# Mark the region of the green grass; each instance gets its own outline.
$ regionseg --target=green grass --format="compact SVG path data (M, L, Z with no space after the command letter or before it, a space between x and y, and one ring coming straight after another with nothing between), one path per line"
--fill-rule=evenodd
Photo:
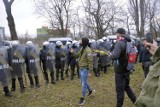
M81 95L81 86L80 81L77 77L72 81L71 82L70 78L65 78L64 82L60 80L56 85L49 84L47 85L43 79L43 77L41 74L40 80L41 84L41 88L36 88L30 89L29 83L27 80L26 88L26 92L22 94L19 91L19 85L17 81L17 88L16 92L13 93L13 97L11 98L5 97L2 93L2 89L0 89L0 107L77 107L78 102ZM115 84L114 73L113 68L110 68L109 72L106 74L102 74L101 77L97 78L92 75L92 76L89 80L90 85L96 90L95 94L93 96L84 98L86 101L83 107L115 107L116 101ZM140 92L140 87L143 81L143 73L141 68L142 67L138 65L136 66L136 70L131 76L131 86L136 94L136 96L138 96ZM127 95L125 94L124 106L122 107L133 107L133 105Z

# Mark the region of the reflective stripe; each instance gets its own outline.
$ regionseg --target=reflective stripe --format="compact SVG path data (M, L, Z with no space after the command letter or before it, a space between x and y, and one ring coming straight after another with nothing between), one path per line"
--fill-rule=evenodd
M8 64L3 64L5 65L0 65L0 70L6 69L10 67L9 66Z

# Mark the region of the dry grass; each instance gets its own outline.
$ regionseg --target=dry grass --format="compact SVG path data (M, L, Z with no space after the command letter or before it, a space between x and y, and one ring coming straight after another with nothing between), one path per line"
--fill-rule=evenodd
M49 84L47 85L43 79L43 77L41 74L41 88L36 88L30 89L29 86L29 82L27 81L26 87L26 92L22 94L19 91L19 85L17 82L17 87L18 87L17 91L14 93L12 98L9 98L2 95L2 88L0 91L1 92L0 97L0 107L77 107L78 102L81 95L81 87L80 80L76 77L73 81L69 80L71 79L66 77L64 81L59 81L59 83L55 85ZM113 68L110 68L109 72L106 74L102 74L101 77L97 78L93 76L89 79L89 82L92 87L96 90L96 93L92 96L88 98L89 97L86 97L86 101L83 107L115 107L116 101L115 84L114 73ZM142 83L143 79L143 73L140 65L136 65L136 70L131 76L131 86L136 94L136 96L138 96L140 92L140 87ZM122 107L133 107L133 105L130 100L126 95L124 102L124 106Z

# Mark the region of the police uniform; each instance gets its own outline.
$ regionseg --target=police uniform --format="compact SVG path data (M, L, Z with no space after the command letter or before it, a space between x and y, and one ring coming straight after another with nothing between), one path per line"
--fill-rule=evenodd
M26 57L25 55L26 68L30 82L31 87L35 86L34 85L33 76L35 80L35 83L36 87L40 87L39 81L39 77L38 74L39 76L40 61L39 57L38 46L31 44L33 45L28 45L26 48Z
M43 46L43 48L40 52L40 61L41 61L43 65L43 69L44 73L43 71L46 81L47 84L49 82L47 70L51 71L50 72L51 82L53 85L55 83L54 78L54 70L55 64L54 59L55 61L55 56L52 49L51 49L49 45L45 45L47 46Z
M17 77L20 85L21 91L22 92L26 91L25 90L25 88L23 80L24 70L25 72L24 64L25 66L24 54L22 53L22 49L23 49L25 48L19 45L13 45L12 48L8 49L9 64L12 69L11 70L12 86L12 91L15 91L16 89L16 79Z
M65 62L66 58L65 60L66 56L65 58L66 54L66 53L63 48L60 47L62 46L56 46L55 56L56 66L56 81L60 80L59 79L59 73L61 73L61 80L64 80L64 72Z

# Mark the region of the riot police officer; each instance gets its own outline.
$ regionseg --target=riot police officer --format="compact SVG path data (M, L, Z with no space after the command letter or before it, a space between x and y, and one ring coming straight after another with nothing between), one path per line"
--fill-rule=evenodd
M44 76L47 84L48 83L49 83L48 75L47 70L51 71L50 72L51 82L53 84L55 84L54 78L54 74L55 60L55 56L53 48L55 48L55 46L54 45L50 45L49 42L45 41L43 44L43 48L40 52L40 65L42 61L43 66Z
M38 87L40 87L38 74L39 72L40 65L39 58L39 53L38 49L39 50L37 45L34 45L32 41L29 41L25 44L27 44L26 51L26 55L25 60L26 64L26 68L30 82L31 88L34 87L33 76L35 80L35 83L36 87L40 88Z
M79 78L79 68L77 59L75 58L71 52L69 52L69 63L71 71L71 80L73 80L75 73L75 67L77 67L77 73ZM73 41L72 46L71 48L75 51L73 52L78 52L79 50L79 43L77 41Z
M64 49L66 53L66 57L65 60L66 58L65 63L65 69L64 67L65 71L66 77L69 77L68 73L69 69L69 61L68 63L69 59L69 51L71 47L72 43L71 42L67 42L64 48Z
M9 64L7 63L7 59L5 59L5 55L8 59L8 55L5 53L7 53L7 49L5 47L1 47L0 50L1 50L0 53L0 82L3 88L3 90L5 94L5 96L12 97L12 95L10 91L9 92L9 87L8 87L11 82L11 77L9 68Z
M19 45L17 41L13 41L12 43L12 47L8 49L8 54L9 64L12 69L11 71L12 85L12 89L10 90L15 91L16 89L16 79L18 76L19 85L20 83L21 92L23 93L25 90L25 88L23 80L24 70L25 72L24 66L25 62L24 57L24 51L23 49L25 48L21 48L23 47Z
M66 54L63 48L62 47L63 45L61 41L57 41L56 44L56 48L55 52L56 50L55 54L56 68L56 80L58 83L59 77L59 73L61 73L61 80L64 80L64 71L65 61L66 59L65 58Z

